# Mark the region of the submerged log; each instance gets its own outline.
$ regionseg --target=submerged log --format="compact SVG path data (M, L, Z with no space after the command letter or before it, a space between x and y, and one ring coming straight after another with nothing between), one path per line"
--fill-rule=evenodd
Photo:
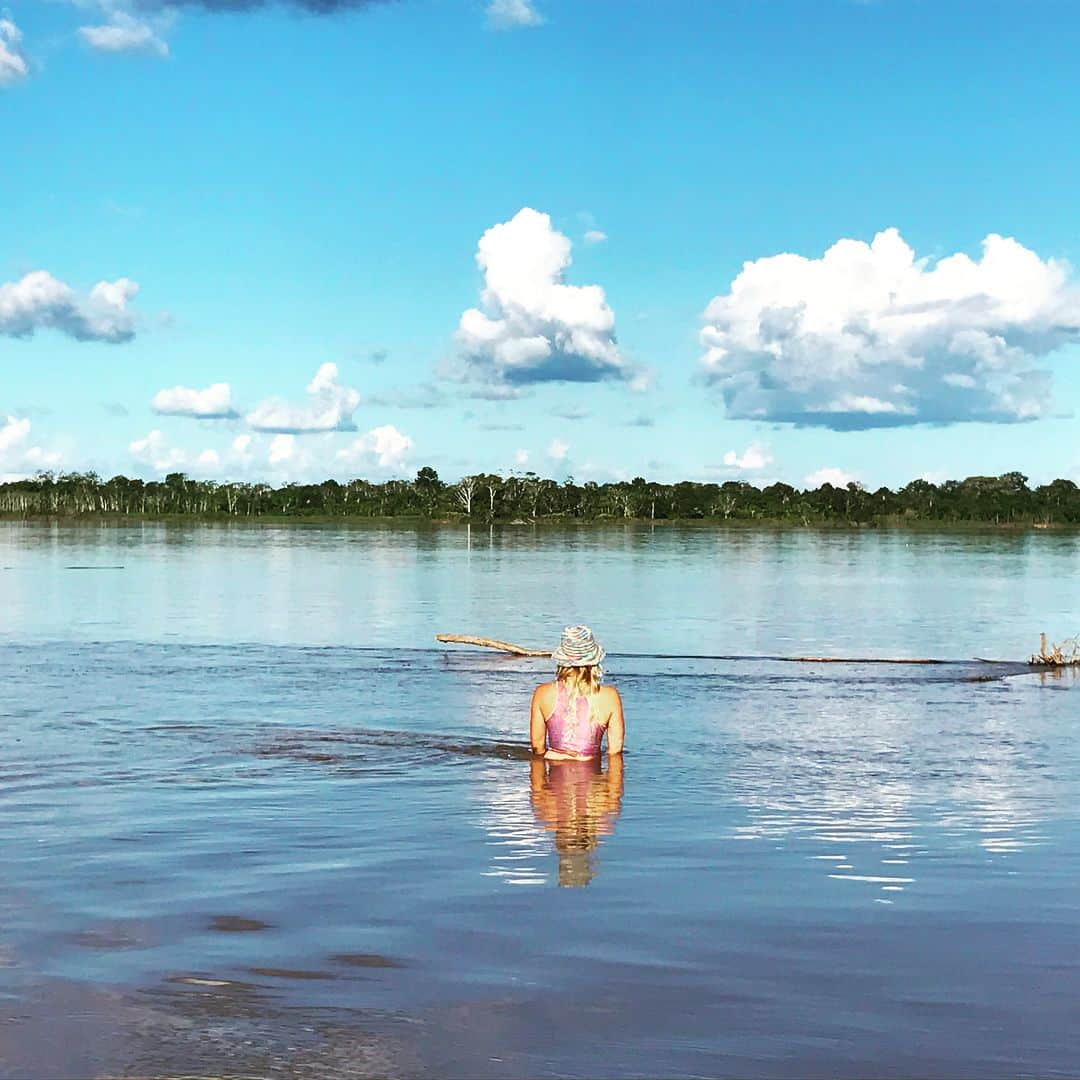
M940 659L922 658L834 657L799 656L797 657L779 657L775 659L785 662L802 663L836 663L859 664L897 664L920 665L935 665L951 663L950 661Z
M797 657L730 657L726 659L758 659L797 663L897 664L933 665L951 663L947 660L916 658L868 658L796 656ZM552 650L536 650L512 643L480 636L453 634L438 634L434 636L438 642L465 644L502 651L516 656L546 658L552 655Z

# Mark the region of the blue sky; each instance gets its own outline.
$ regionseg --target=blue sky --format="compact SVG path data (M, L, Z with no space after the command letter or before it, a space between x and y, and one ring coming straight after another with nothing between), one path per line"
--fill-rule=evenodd
M0 189L0 476L47 467L154 476L173 469L222 480L407 475L430 463L448 480L476 471L532 470L559 478L750 479L856 478L869 485L1020 469L1037 481L1080 474L1076 413L1080 405L1080 328L1077 112L1080 11L1069 3L788 2L409 0L312 13L298 3L252 3L246 12L215 12L215 0L169 7L129 0L16 0L0 14L0 115L5 147Z

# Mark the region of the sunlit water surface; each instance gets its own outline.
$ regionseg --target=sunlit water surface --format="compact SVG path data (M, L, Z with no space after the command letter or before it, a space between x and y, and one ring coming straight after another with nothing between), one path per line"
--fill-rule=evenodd
M714 1076L1075 1076L1080 947L1080 778L1074 681L974 663L972 657L1025 660L1042 629L1064 637L1080 623L1080 539L1064 535L754 532L673 529L61 527L0 524L0 659L5 677L0 747L0 1072L9 1076ZM549 648L565 621L589 621L611 652L607 669L626 699L629 749L621 768L537 765L525 750L527 698L547 663L434 645L435 632L481 633ZM958 662L934 667L792 664L771 658L794 655L944 657Z

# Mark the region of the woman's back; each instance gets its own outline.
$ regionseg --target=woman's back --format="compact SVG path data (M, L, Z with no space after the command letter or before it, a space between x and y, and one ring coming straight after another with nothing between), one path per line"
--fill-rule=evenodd
M608 752L617 754L622 750L624 730L621 699L614 687L600 686L592 694L574 693L563 679L538 686L533 696L531 738L534 751L552 757L587 758L599 755L605 733L608 737Z
M554 683L556 690L556 700L551 714L546 718L548 747L556 752L582 757L598 755L607 725L607 715L600 719L599 710L601 691L591 695L576 695L572 701L570 693L563 680Z

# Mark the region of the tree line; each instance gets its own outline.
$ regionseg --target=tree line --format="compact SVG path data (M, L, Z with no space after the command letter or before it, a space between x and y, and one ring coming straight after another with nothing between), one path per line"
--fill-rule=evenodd
M362 479L304 484L226 483L193 479L177 471L156 482L116 475L106 480L94 473L39 473L33 477L0 484L0 513L9 516L76 516L331 519L401 518L481 522L590 521L706 521L736 523L788 523L798 525L879 525L972 523L1038 526L1080 524L1080 487L1064 478L1032 488L1021 472L933 483L919 478L894 491L884 486L872 491L857 483L802 490L780 482L760 488L741 481L656 483L640 477L622 483L558 482L531 473L508 475L476 474L448 484L427 466L411 480L397 479L377 483Z

